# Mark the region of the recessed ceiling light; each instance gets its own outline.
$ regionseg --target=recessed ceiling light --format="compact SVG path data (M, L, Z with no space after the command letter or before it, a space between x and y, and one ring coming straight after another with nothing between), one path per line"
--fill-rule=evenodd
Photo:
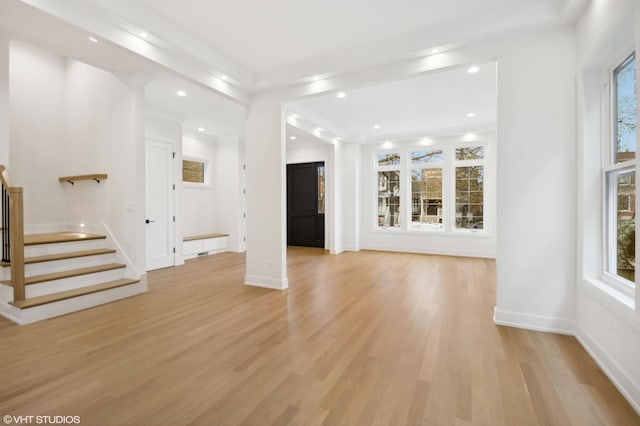
M319 81L321 79L320 76L316 76L318 75L312 77L313 81Z
M379 125L375 125L374 124L373 129L377 130L381 129L381 126Z
M479 67L477 66L472 66L468 68L467 72L470 74L474 74L478 72L479 71Z
M476 114L473 112L469 112L471 113L467 113L466 116L466 117L471 118L475 116Z
M335 95L339 98L342 99L346 97L346 94L343 92L339 92Z
M224 74L223 74L219 77L223 80L226 81L228 80L228 76Z
M326 129L320 127L319 126L316 130L316 132L322 132Z
M206 129L202 127L198 127L197 130L200 132L204 132L205 130Z
M290 139L291 140L295 140L298 138L295 136L290 136L289 140Z
M144 32L139 33L139 35L141 38L145 38L145 40L148 36L148 33L143 31Z
M433 48L431 52L432 54L436 54L439 53L439 49L437 48Z
M89 37L88 39L92 42L94 43L98 43L98 39L97 39L93 37Z
M183 90L178 90L176 93L177 96L182 97L186 97L187 95L187 93Z

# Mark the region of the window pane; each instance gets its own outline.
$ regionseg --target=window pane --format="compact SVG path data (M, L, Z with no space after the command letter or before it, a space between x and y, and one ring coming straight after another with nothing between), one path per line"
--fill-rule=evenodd
M204 183L204 174L205 166L204 162L195 161L183 160L183 182Z
M614 184L609 186L615 193L611 195L610 199L615 202L615 218L609 218L614 221L611 225L615 228L615 243L610 241L609 247L615 247L615 256L610 256L611 261L609 267L609 272L633 282L635 281L635 171L622 171L620 172L610 172L608 179L613 180Z
M384 228L395 227L399 227L400 211L400 171L387 171L385 172L378 172L378 227Z
M614 71L614 109L616 145L615 150L617 163L635 158L636 144L637 106L636 81L636 68L635 55L632 55Z
M382 153L378 154L378 165L380 166L399 165L400 163L400 154L398 153Z
M412 152L411 160L413 164L421 164L437 162L442 162L443 158L442 150L427 150L423 151L418 151Z
M484 166L476 166L474 167L456 167L456 228L461 229L483 229L483 188Z
M411 173L412 197L412 207L411 224L413 228L435 230L441 230L443 226L442 179L442 168L428 168L426 169L413 169Z
M484 159L484 146L478 146L479 147L456 148L456 160L465 160Z
M325 214L325 166L318 166L317 170L318 176L318 214Z

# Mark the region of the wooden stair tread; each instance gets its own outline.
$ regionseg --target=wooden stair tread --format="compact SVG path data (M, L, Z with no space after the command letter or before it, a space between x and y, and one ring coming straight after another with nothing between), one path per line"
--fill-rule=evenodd
M59 253L25 258L25 264L31 264L52 261L69 259L76 258L93 256L97 255L117 253L115 249L108 249L99 249L80 251ZM0 267L7 267L11 266L11 262L0 262Z
M108 264L81 268L65 271L44 274L25 277L25 285L30 285L50 281L84 275L112 270L126 267L126 265L119 263L110 263ZM3 284L12 285L9 279L5 281L2 281Z
M213 233L211 234L205 234L192 236L188 236L183 238L183 241L189 241L205 239L225 237L229 235L230 234Z
M31 257L25 258L25 264L29 264L45 262L50 261L61 260L75 258L86 257L98 255L116 253L116 249L108 249L105 248L101 249L97 249L80 251L72 252L61 253Z
M132 284L137 282L140 280L130 279L121 279L112 281L75 289L51 294L32 298L28 298L24 300L16 302L10 302L8 303L21 309L29 308L55 302L68 299L90 294L123 286Z
M86 240L105 239L105 235L92 234L76 232L57 232L53 233L29 234L24 235L24 246L33 245L55 243L81 241Z

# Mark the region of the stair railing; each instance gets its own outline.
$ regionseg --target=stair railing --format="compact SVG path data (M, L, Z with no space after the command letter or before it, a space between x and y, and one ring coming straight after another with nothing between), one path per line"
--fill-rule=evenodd
M0 180L2 184L1 197L2 215L1 228L2 244L2 262L11 262L11 280L13 287L14 297L14 301L20 301L25 299L25 278L24 255L24 221L23 198L23 188L12 186L7 172L5 166L0 165Z

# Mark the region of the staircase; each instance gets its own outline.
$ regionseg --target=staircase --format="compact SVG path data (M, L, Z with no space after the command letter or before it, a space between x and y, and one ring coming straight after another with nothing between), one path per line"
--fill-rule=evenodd
M11 277L11 264L6 262L0 264L0 314L20 324L25 324L87 308L138 294L146 291L146 283L134 278L130 278L133 274L125 263L119 262L119 255L116 249L107 246L108 238L104 235L73 232L57 232L42 234L29 234L24 236L25 299L15 301Z

